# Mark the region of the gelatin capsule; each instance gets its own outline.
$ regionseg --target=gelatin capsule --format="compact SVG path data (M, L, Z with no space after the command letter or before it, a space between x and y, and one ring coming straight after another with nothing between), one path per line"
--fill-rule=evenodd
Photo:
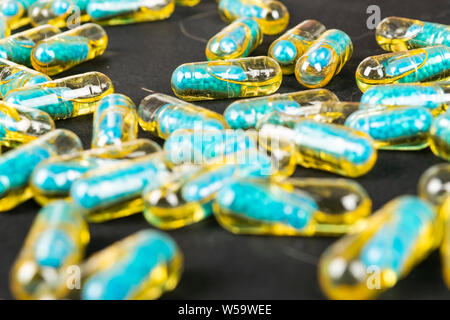
M321 34L325 32L326 28L323 24L315 20L306 20L290 29L272 43L269 48L268 55L279 63L284 75L294 74L295 65L298 60Z
M28 8L28 14L31 24L34 26L45 24L50 24L59 27L64 27L70 23L76 17L69 17L73 14L78 13L78 18L80 22L84 22L88 20L88 17L86 13L86 7L90 0L38 0Z
M450 214L450 196L447 196L446 200L443 205L441 211L441 216L448 218L446 219L444 226L444 235L441 247L440 248L441 257L443 273L444 280L448 288L450 289L450 218L449 220Z
M5 18L4 17L0 17L0 39L10 36L11 32L11 30Z
M4 98L5 95L12 90L33 85L42 83L44 82L51 81L50 77L34 70L26 67L4 59L0 59L0 98Z
M41 41L35 45L31 53L31 62L34 69L49 75L55 75L71 68L81 63L95 58L103 54L107 46L108 38L104 29L99 25L92 23L88 23L80 26Z
M252 18L248 18L244 17L233 22L222 30L208 41L206 48L206 56L208 60L226 60L249 56L249 54L253 51L262 43L263 37L261 29L256 21Z
M92 148L104 147L110 145L120 145L125 142L137 139L138 125L138 118L135 104L133 102L129 97L121 94L111 94L103 97L94 113L93 126Z
M32 28L19 33L16 33L10 36L0 40L0 57L31 68L31 55L33 47L40 41L49 38L61 32L57 27L50 25L43 25L38 27Z
M364 132L370 136L374 141L376 148L388 150L418 150L428 147L428 132L433 122L433 116L426 108L420 107L380 107L370 109L360 110L350 115L345 122L345 125L353 129Z
M165 292L173 290L179 282L183 267L183 259L182 254L175 242L169 235L158 231L150 230L142 230L127 237L92 255L82 266L82 276L81 299L86 300L140 300L157 299Z
M195 6L201 2L201 0L175 0L175 4L178 5L183 6L187 6L191 7Z
M276 61L268 57L261 56L259 57L251 57L222 61L217 61L190 63L184 64L175 69L172 75L171 85L175 95L184 100L190 101L219 99L268 95L277 91L281 84L282 80L282 73L280 67Z
M209 110L163 94L155 93L144 98L141 102L138 108L139 124L145 130L150 132L154 135L159 137L165 139L175 131L179 129L191 129L198 128L202 130L223 130L228 127L221 115L215 112Z
M41 136L55 129L55 125L53 120L49 115L42 111L30 108L10 104L0 100L0 144L12 148L21 144L25 144L32 141Z
M54 156L73 153L82 150L81 140L72 132L67 130L59 129L50 132L27 144L7 152L0 157L0 211L4 212L31 198L32 194L31 190L27 184L34 168L42 161Z
M57 120L70 118L92 113L98 105L100 100L105 96L114 92L113 84L107 76L98 72L88 72L51 81L11 91L4 98L4 100L11 103L41 110L47 112L53 119Z
M450 104L450 82L428 82L430 83L410 84L395 84L374 86L369 88L361 97L361 103L371 105L392 105L425 107L434 115L440 114L447 109Z
M260 26L264 34L273 35L283 32L286 28L289 22L289 13L286 7L280 1L264 0L220 0L218 7L221 17L226 21L230 22L243 17L250 17L255 19Z
M309 108L314 108L319 103L323 101L339 101L338 97L333 93L326 89L315 89L283 94L277 94L266 97L240 100L231 103L224 112L224 118L231 128L236 129L245 129L254 128L261 119L274 112L279 111L288 114L296 114L303 113L303 110L309 110Z
M365 174L373 168L377 158L377 152L374 146L374 142L367 134L344 126L317 122L310 120L301 120L294 124L293 129L280 126L269 124L264 125L259 132L260 137L263 137L273 144L273 140L282 140L292 141L295 145L297 156L297 163L305 167L319 169L350 177L357 177Z
M306 51L298 60L295 67L295 75L298 82L302 85L309 88L315 88L322 87L328 84L334 76L339 73L347 61L351 58L353 51L353 45L349 36L341 30L332 29L324 32Z
M394 286L399 279L403 278L438 245L441 239L438 220L432 207L426 202L414 196L402 196L391 201L367 220L364 228L358 232L350 234L334 243L321 257L319 267L319 281L324 292L330 299L369 299L374 298L383 291ZM374 271L378 276L375 284Z
M41 205L45 205L52 201L68 198L71 185L84 174L92 170L118 164L120 161L136 159L142 157L161 151L161 147L154 142L146 139L139 139L127 142L119 146L110 146L102 148L92 149L79 152L68 155L54 157L41 163L34 169L29 181L30 187L32 190L34 199Z
M450 111L442 114L436 118L431 126L429 134L429 139L430 147L433 152L436 156L440 157L445 160L450 161Z
M442 163L433 166L429 168L424 172L420 178L418 185L418 195L425 200L426 200L436 207L438 209L442 207L445 201L450 195L450 163Z
M399 17L387 17L380 22L376 29L376 40L383 49L389 51L400 51L438 45L445 45L450 46L450 26L434 23Z
M68 201L57 201L41 209L36 218L29 232L22 249L13 267L11 274L11 286L14 296L19 299L62 299L69 293L70 289L68 285L71 274L70 269L79 264L83 258L86 245L89 241L89 234L88 227L81 213Z
M436 46L384 54L369 57L362 61L359 65L356 72L356 82L361 91L365 91L372 86L377 85L395 83L404 83L425 82L443 80L450 80L450 47L441 45Z
M335 236L345 234L353 228L358 221L370 214L371 210L371 201L364 189L357 183L349 180L339 179L290 179L279 182L275 182L263 179L245 178L235 180L227 184L217 192L214 204L216 217L221 226L234 233L243 234L278 235L276 236L293 235L299 236L328 235Z
M0 15L4 18L11 29L16 29L26 25L30 22L29 18L26 14L27 9L37 0L2 0L0 4Z
M151 0L129 0L125 1L121 0L90 0L87 6L87 12L91 19L103 25L116 25L129 24L150 21L163 20L169 18L173 13L175 6L174 0L161 0L157 1Z

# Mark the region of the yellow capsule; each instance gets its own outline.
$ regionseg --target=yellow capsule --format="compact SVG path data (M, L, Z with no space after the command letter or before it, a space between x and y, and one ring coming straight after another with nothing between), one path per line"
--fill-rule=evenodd
M440 209L448 196L450 196L450 163L442 163L433 166L429 168L424 172L420 178L418 185L418 195L422 198L426 200L436 207L436 209Z
M432 206L425 201L413 196L402 196L391 201L367 219L363 228L357 232L350 234L339 240L326 250L320 259L319 270L319 281L324 292L330 299L372 299L385 290L394 286L399 279L403 278L434 249L439 245L441 240L440 223Z
M430 147L434 154L440 157L445 160L450 161L450 113L449 111L440 115L436 118L431 126L429 133L429 139Z
M16 299L63 299L70 291L70 277L75 274L84 255L85 248L89 240L89 231L82 214L68 201L59 201L42 208L35 219L11 272L11 289Z
M51 81L36 85L10 91L4 98L4 100L13 104L39 109L46 112L55 120L70 118L92 113L98 105L101 99L105 96L114 92L113 84L107 76L98 72L88 72Z
M276 92L280 86L282 81L282 73L279 64L271 58L263 56L251 57L222 61L217 61L190 63L184 64L175 69L172 75L171 82L173 92L180 98L187 101L221 99L227 98L248 97L266 95Z
M175 0L175 4L178 5L183 6L187 6L191 7L195 6L201 2L201 0Z
M366 58L359 65L356 71L356 81L360 90L364 92L371 87L377 85L396 83L406 83L425 82L443 80L450 80L450 47L440 45L436 46L384 54Z
M34 69L49 75L53 75L58 74L75 66L81 63L92 59L103 54L107 46L108 40L107 34L101 26L92 23L88 23L41 41L34 46L31 55L31 62Z
M72 20L77 19L79 20L76 22L86 22L90 18L86 13L86 7L89 1L90 0L38 0L31 5L28 9L28 14L31 24L34 26L45 24L50 24L59 27L64 27L71 24Z
M298 60L307 50L320 35L326 31L326 27L321 23L315 20L306 20L286 32L280 37L273 42L269 48L268 56L276 60L280 65L284 75L288 75L294 73L296 63Z
M4 17L0 17L0 39L7 37L9 37L11 33L11 31L10 27L7 22L5 18Z
M444 225L444 235L441 247L440 249L442 265L443 273L444 280L448 288L450 289L450 218L450 191L448 191L446 200L443 204L441 211L441 216L446 218Z
M443 44L444 45L450 46L450 26L446 25L399 17L387 17L380 22L376 29L376 40L383 49L389 51L400 51Z

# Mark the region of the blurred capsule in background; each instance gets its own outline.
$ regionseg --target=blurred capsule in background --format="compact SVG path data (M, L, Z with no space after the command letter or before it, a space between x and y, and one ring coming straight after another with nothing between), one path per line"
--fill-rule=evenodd
M200 0L175 0L175 4L181 6L187 6L191 7L196 5L200 3L202 1Z
M219 99L268 95L277 91L281 84L282 80L282 73L279 64L271 58L264 56L250 57L221 61L217 61L190 63L183 64L175 69L172 75L171 82L172 89L176 96L187 101Z
M66 119L92 113L98 105L101 99L105 96L114 92L113 84L107 76L98 72L89 72L59 79L11 91L4 97L5 101L15 104L32 108L36 108L48 113L54 120Z
M4 17L0 17L0 39L10 36L11 32L11 30L5 18Z
M443 204L441 210L441 216L445 217L446 220L444 226L444 236L442 244L440 250L442 263L443 273L444 280L448 288L450 289L450 218L450 194L446 196L446 200Z
M319 281L324 292L330 299L371 299L395 285L399 279L403 278L434 249L439 245L441 240L440 224L434 209L429 203L414 196L403 196L392 200L366 220L365 227L340 239L327 249L320 259L319 270Z
M4 18L11 29L16 29L24 26L28 24L30 20L26 13L27 9L37 0L2 0L0 3L0 15Z
M197 128L200 130L223 130L228 127L224 120L222 115L215 112L196 105L192 104L186 102L167 95L159 93L154 93L144 98L141 102L138 108L138 113L139 123L142 128L156 136L165 139L176 130L183 129L193 129Z
M450 79L450 47L440 45L436 46L384 54L365 58L359 65L356 71L356 82L361 91L366 92L371 86L395 83L407 83L424 82L446 80Z
M450 46L450 26L434 23L399 17L394 16L383 19L378 25L376 29L376 39L379 45L384 49L388 51L401 51L437 45L445 45Z
M71 21L76 18L79 19L79 22L84 22L88 20L88 16L86 14L86 7L90 0L38 0L31 5L28 9L28 15L33 26L36 26L44 24L50 24L59 27L65 27L66 25L70 25Z
M320 35L326 31L326 27L321 23L315 20L306 20L290 29L272 43L267 54L279 63L284 75L294 74L296 62L307 50Z
M447 111L436 118L431 126L429 134L430 136L429 141L431 149L436 156L440 157L445 160L450 161L450 112Z
M418 185L418 195L422 198L428 201L437 208L441 208L444 202L445 202L446 198L450 196L450 163L442 163L433 166L429 168L424 172L420 178Z
M69 201L57 201L41 209L36 217L11 272L11 288L15 297L19 299L61 299L66 297L70 290L70 278L75 272L84 255L85 248L89 240L89 233L87 224L84 220L83 216Z
M82 266L82 274L81 299L86 300L146 300L159 298L164 292L173 290L179 282L183 267L183 259L181 251L170 236L162 232L151 230L142 230L127 237L92 255Z

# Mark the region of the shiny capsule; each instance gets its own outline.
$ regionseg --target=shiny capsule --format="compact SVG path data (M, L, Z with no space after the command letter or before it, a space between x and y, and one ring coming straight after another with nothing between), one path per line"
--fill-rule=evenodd
M28 181L34 168L41 162L49 158L54 156L74 153L82 149L81 141L73 132L66 130L59 129L50 132L27 144L7 152L0 157L0 211L6 211L31 198L32 194L31 190L28 186Z
M261 29L256 21L252 18L241 18L233 22L209 40L206 47L206 56L208 60L226 60L249 56L249 54L253 51L262 43L263 37Z
M443 80L448 80L450 77L450 47L441 45L436 46L384 54L367 58L360 63L356 72L356 82L361 91L366 91L370 86L394 83L404 83L425 82Z
M333 93L326 89L318 89L314 90L308 90L284 94L276 94L271 96L249 99L239 100L230 104L224 112L224 118L232 129L245 129L254 128L261 119L274 112L279 111L288 114L298 114L315 107L319 103L323 101L339 101L338 97Z
M141 102L138 108L139 124L145 130L150 132L154 135L159 137L165 139L171 134L178 129L192 129L197 128L201 130L223 130L228 127L221 115L215 112L160 93L154 93L144 98Z
M81 63L92 59L103 54L107 46L108 40L107 34L103 28L96 24L88 23L41 41L35 45L31 53L31 62L34 69L49 75L55 75L71 68Z
M167 235L161 232L152 230L142 230L127 237L92 255L82 266L82 278L81 299L86 300L139 300L158 299L164 292L173 290L178 283L183 269L183 259L182 254L174 241Z
M326 27L321 23L315 20L306 20L290 29L272 43L269 48L268 55L279 63L284 74L286 75L294 73L295 66L297 61L320 35L326 31Z
M0 17L0 39L7 37L9 37L11 33L11 30L5 18L4 17Z
M110 146L102 148L92 149L52 158L41 163L34 169L29 181L30 187L32 190L34 199L40 204L43 205L53 201L69 197L70 188L74 182L88 172L95 169L104 168L111 165L117 165L120 161L136 159L142 157L161 151L161 147L154 142L146 139L137 139L137 140L126 142L119 146Z
M105 96L114 92L113 84L107 76L98 72L88 72L51 81L11 91L4 98L4 100L11 103L41 110L46 112L55 120L70 118L92 113L98 105L100 100Z
M175 0L175 4L177 5L184 6L192 7L200 3L202 1L200 0Z
M30 20L26 13L27 9L37 0L2 0L0 3L0 15L4 18L11 29L16 29L26 25L30 22Z
M103 25L116 25L136 23L149 21L164 20L171 16L175 8L174 0L161 0L157 1L151 0L129 0L125 1L121 0L90 0L87 6L87 13L92 20Z
M309 88L315 88L322 87L329 83L333 77L339 73L345 64L351 58L353 51L353 45L349 36L342 31L334 29L325 31L298 60L295 67L295 75L298 82L302 85Z
M43 25L38 27L32 28L19 33L16 33L10 36L0 40L0 57L31 68L31 55L33 47L40 41L49 38L61 32L57 27L50 25Z
M395 84L374 86L369 88L361 97L361 103L371 105L391 105L408 106L425 107L434 115L440 114L447 109L450 103L450 82L428 82L430 83L410 84Z
M70 292L69 284L75 268L80 263L84 255L85 248L89 240L89 231L82 214L68 201L57 201L41 209L36 218L29 232L22 249L13 267L11 274L11 286L14 296L19 299L62 299Z
M138 119L136 107L131 99L124 95L118 94L111 94L103 97L94 113L93 126L92 147L94 148L107 146L110 145L120 145L125 142L137 139L138 125Z
M437 45L445 45L450 46L450 26L434 23L399 17L389 17L382 20L378 25L376 29L376 39L379 45L384 49L388 51L401 51Z
M171 83L173 92L180 98L187 101L221 99L227 98L248 97L266 95L276 92L280 86L282 81L282 73L280 67L276 61L268 57L261 56L259 57L251 57L222 61L201 62L184 64L175 69L172 75Z
M51 81L50 77L34 70L26 67L22 65L17 64L8 60L0 58L0 98L3 98L6 94L12 90L33 85L38 84L49 81Z
M78 17L79 21L83 22L87 21L86 8L90 0L38 0L31 5L28 9L28 14L31 24L34 26L45 24L50 24L59 27L64 27L70 23L75 17L72 18L71 15L78 13Z
M322 289L329 298L336 299L369 299L374 298L383 291L394 286L399 279L403 278L438 245L441 239L438 221L432 206L426 202L414 196L404 196L392 200L367 220L364 228L339 240L328 249L321 257L319 267L319 278Z
M430 136L429 141L431 149L436 156L440 157L445 160L450 161L450 112L446 112L435 119L430 129L429 136Z
M289 13L286 7L280 1L264 0L220 0L218 8L221 16L224 20L230 22L243 17L252 17L258 22L264 34L273 35L280 33L285 30L289 22Z
M450 163L442 163L433 166L429 168L424 172L420 178L418 185L418 195L425 200L429 202L437 208L441 208L446 200L450 195ZM449 216L450 218L450 212L448 212Z
M345 125L353 129L364 132L370 136L374 141L375 147L379 149L396 150L418 150L428 147L428 132L433 122L433 116L426 108L420 107L377 107L379 108L360 110L350 115L345 122Z

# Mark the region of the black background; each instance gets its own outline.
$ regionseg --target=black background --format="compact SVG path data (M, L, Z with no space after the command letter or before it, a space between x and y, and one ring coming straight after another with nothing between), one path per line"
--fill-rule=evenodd
M185 256L185 270L179 285L174 291L164 295L163 299L324 299L317 281L317 263L321 253L335 240L330 238L275 237L239 236L224 231L212 218L195 225L169 232L176 240ZM226 25L220 20L215 0L202 0L201 4L193 8L177 7L170 19L164 21L106 28L109 38L109 46L103 56L78 66L57 77L92 71L101 71L111 78L117 92L130 96L136 104L148 94L142 87L171 95L170 77L173 70L182 63L206 60L204 52L205 44L201 39L208 39ZM368 56L383 53L374 40L374 31L367 28L366 21L370 15L366 11L370 4L379 4L382 18L392 15L415 18L427 21L450 24L450 2L446 0L421 1L327 0L283 0L291 15L289 28L306 19L316 19L325 24L327 28L338 28L349 34L354 44L354 53L351 59L327 87L343 101L359 101L361 94L355 84L354 73L359 62ZM415 194L417 181L425 169L441 161L427 149L415 152L379 152L379 160L372 171L358 180L367 190L373 201L375 210L391 199L401 194ZM0 299L12 299L9 289L9 271L39 207L31 200L9 212L0 214ZM449 299L450 295L443 283L438 252L434 253L395 287L382 295L383 299ZM88 255L138 230L150 227L141 214L130 217L90 226L92 240L88 247ZM86 149L90 146L92 115L72 119L57 122L57 127L71 129L80 136ZM280 92L290 92L302 89L293 76L285 76ZM221 113L231 101L223 100L197 103ZM295 176L330 177L335 175L300 168L296 170ZM265 55L270 44L276 37L265 37L263 44L252 55ZM152 138L149 134L140 130L140 137Z

